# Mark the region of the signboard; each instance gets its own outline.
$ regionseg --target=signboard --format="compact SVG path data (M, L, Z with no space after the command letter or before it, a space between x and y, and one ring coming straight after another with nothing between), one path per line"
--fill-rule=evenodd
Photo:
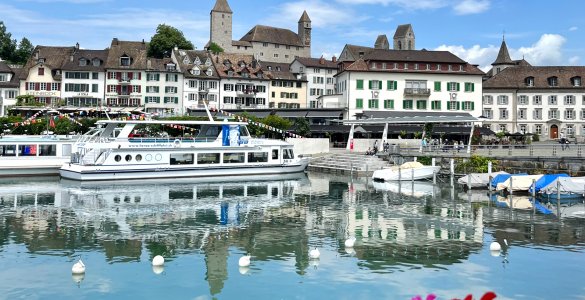
M26 95L39 96L44 96L53 97L58 96L58 92L52 91L27 91Z

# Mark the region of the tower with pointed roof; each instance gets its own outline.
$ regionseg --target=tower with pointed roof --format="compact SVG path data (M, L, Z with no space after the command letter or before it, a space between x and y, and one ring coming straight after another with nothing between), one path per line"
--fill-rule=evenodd
M396 30L395 34L393 38L394 42L394 50L415 50L415 35L411 24L404 24L398 26Z
M496 59L492 64L493 68L493 75L496 75L505 69L509 67L512 67L516 65L516 64L510 57L507 46L505 40L505 38L503 38L501 46L498 55Z
M210 13L210 43L213 42L220 46L226 51L230 51L232 48L232 17L233 13L229 5L226 0L217 0L213 8Z
M301 42L305 47L309 47L310 49L311 43L311 21L306 11L307 10L305 10L302 15L298 22L298 35L301 40Z

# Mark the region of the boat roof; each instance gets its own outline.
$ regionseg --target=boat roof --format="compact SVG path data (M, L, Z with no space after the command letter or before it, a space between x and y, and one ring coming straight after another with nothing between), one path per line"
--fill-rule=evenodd
M102 120L95 122L98 124L124 124L122 125L131 124L156 124L179 125L237 125L246 125L249 123L243 122L237 122L215 121L195 121L175 120L173 121L163 120L107 120Z

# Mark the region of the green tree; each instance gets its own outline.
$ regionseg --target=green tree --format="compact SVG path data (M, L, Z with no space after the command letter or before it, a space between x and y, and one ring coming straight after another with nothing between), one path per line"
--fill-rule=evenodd
M6 26L5 26L3 21L0 21L0 58L8 61L12 62L13 60L17 45L16 39L12 39L11 33L7 32Z
M309 123L306 118L299 118L301 117L294 119L293 127L294 131L299 135L307 137L310 136L311 132Z
M170 53L175 46L181 49L190 50L194 48L192 43L186 39L181 31L171 26L164 24L160 24L157 28L156 33L151 39L148 48L148 57L162 58L166 56L170 56Z
M44 105L36 101L35 97L31 95L20 95L16 97L16 106L42 106Z
M34 47L30 41L26 38L22 38L14 55L13 60L14 63L24 65L33 52L34 51Z
M214 54L216 54L224 52L224 49L214 42L211 42L208 48L208 50Z
M277 115L270 115L262 119L261 123L263 123L269 126L285 131L291 128L292 124L289 120L283 118ZM275 138L279 138L284 136L281 133L272 131L267 131L266 134L268 137Z

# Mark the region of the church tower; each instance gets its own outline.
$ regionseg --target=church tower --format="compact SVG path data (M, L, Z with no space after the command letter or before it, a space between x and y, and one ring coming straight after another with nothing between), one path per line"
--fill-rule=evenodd
M217 0L214 7L210 13L210 43L214 42L217 44L227 52L231 51L232 45L232 17L233 13L229 5L226 0Z
M394 50L415 50L415 35L413 30L411 24L405 24L403 25L399 25L396 30L394 37Z
M311 21L306 11L304 11L301 17L298 22L298 35L301 40L302 43L307 50L308 48L308 52L310 55L311 39Z
M496 75L502 71L506 68L515 66L515 62L510 57L506 42L504 37L501 45L498 55L496 59L492 64L494 70L493 75Z

